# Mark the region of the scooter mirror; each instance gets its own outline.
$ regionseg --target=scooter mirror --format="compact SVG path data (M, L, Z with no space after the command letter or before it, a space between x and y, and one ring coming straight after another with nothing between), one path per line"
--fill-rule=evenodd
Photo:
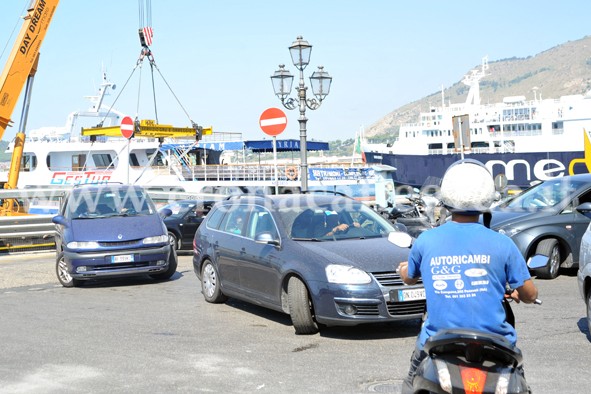
M411 246L412 244L412 237L408 234L404 232L400 232L396 231L397 232L390 232L388 236L388 241L398 246L403 248L407 248Z
M402 223L397 223L399 222L395 223L394 222L393 227L399 232L403 232L408 234L408 229L406 225Z
M534 269L541 268L547 265L549 257L544 255L543 255L538 254L533 256L528 260L527 264L530 269Z

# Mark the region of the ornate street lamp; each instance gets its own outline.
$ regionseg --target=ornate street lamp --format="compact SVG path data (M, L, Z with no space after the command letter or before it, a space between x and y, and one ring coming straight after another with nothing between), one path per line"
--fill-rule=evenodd
M307 119L305 115L306 108L313 110L318 109L323 101L329 93L332 78L321 65L310 77L310 82L315 98L307 98L306 95L307 88L304 83L304 76L303 71L309 63L312 47L307 41L303 40L302 36L298 36L297 38L289 48L293 63L300 72L299 84L296 88L297 94L297 98L293 98L289 97L293 82L294 76L287 70L283 64L279 65L279 69L271 76L274 91L276 95L280 100L285 108L292 110L299 107L300 115L298 121L300 125L300 153L301 161L300 170L301 188L303 192L308 190L307 139L306 130Z

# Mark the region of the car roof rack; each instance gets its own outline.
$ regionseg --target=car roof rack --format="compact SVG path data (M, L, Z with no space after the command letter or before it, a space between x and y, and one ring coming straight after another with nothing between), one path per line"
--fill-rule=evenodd
M309 190L305 191L302 191L301 194L321 193L337 195L350 198L351 197L346 194L335 190Z

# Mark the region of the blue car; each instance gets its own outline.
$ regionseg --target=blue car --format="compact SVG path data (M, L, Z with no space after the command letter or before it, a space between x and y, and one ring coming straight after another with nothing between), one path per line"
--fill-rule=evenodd
M347 326L367 323L388 322L422 318L426 308L425 293L422 284L407 287L396 272L399 263L407 260L409 248L396 245L388 240L389 234L396 231L392 224L364 204L347 197L315 194L293 194L289 195L258 196L248 195L232 197L215 205L195 232L193 256L194 270L200 282L205 300L211 303L220 303L231 297L279 311L290 315L296 334L315 334L321 325L336 325Z
M80 285L83 280L147 274L155 279L162 280L170 278L177 270L177 256L168 239L168 234L161 215L170 215L170 209L159 213L147 193L139 186L104 184L76 186L70 191L62 203L59 214L51 219L56 226L56 273L59 281L65 287L75 287Z

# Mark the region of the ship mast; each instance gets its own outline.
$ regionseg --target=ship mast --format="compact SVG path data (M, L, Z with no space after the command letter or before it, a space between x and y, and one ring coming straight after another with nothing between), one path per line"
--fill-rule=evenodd
M489 68L488 63L488 56L484 56L482 62L481 69L472 70L470 74L466 75L462 81L462 82L470 87L466 101L466 105L480 105L480 94L479 83L482 78L486 76L486 71Z

